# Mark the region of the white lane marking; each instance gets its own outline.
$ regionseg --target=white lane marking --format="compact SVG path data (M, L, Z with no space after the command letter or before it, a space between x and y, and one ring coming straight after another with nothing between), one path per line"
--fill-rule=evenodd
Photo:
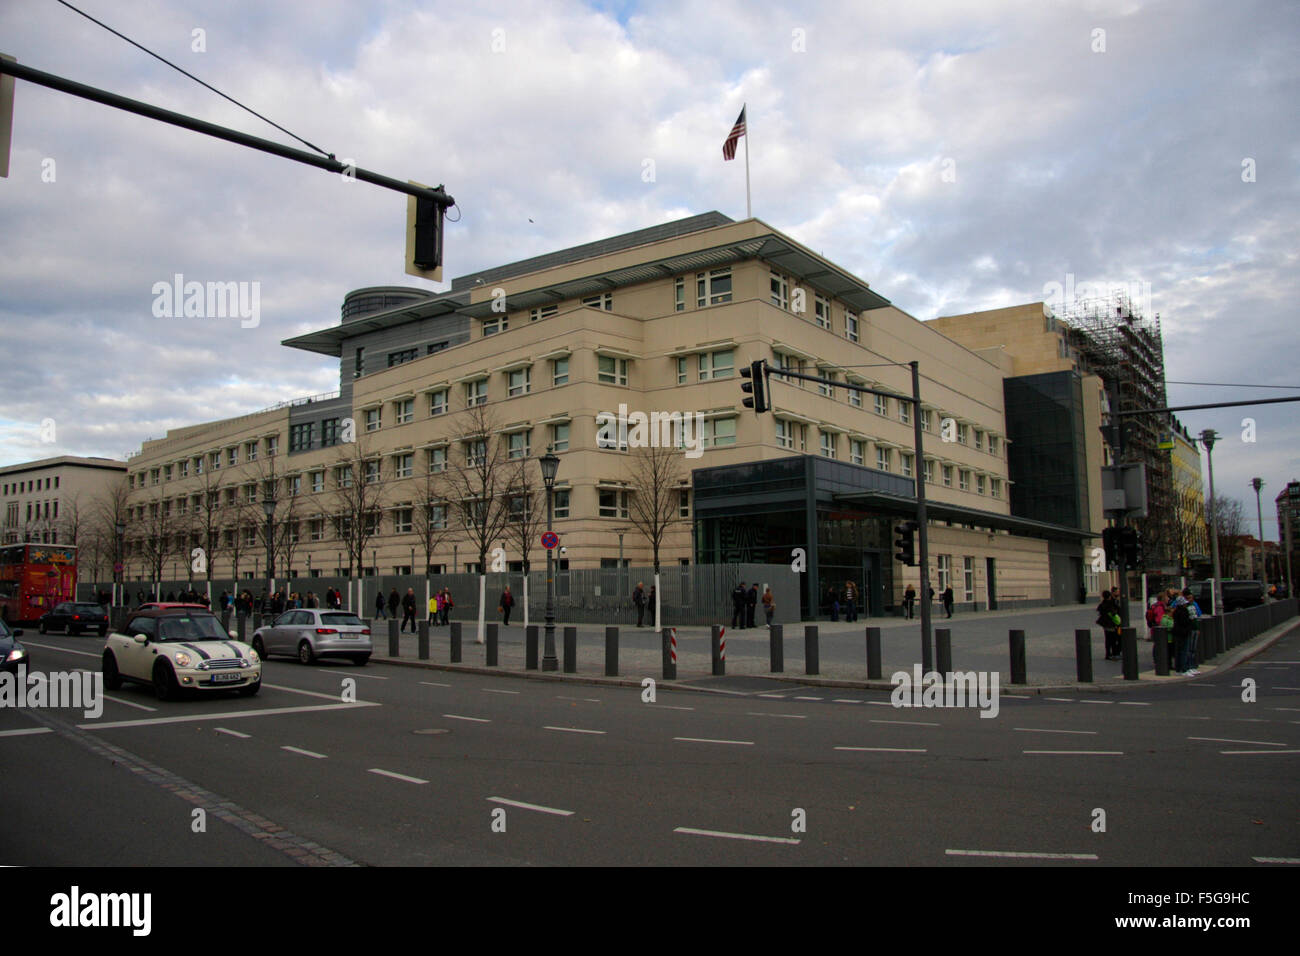
M1030 695L1024 695L1004 694L1003 697L1014 699L1032 699Z
M283 685L278 685L263 683L264 687L328 700L332 700L341 702L341 694L331 694L309 691Z
M1048 697L1044 697L1041 699L1046 700L1064 702L1075 702L1075 700L1070 698Z
M747 712L747 715L752 716L763 716L783 718L794 719L806 719L806 715L783 714L764 712Z
M1205 716L1181 715L1186 719L1206 720L1210 720L1212 718Z
M917 753L924 753L928 751L923 748L898 748L876 747L837 746L833 749L840 751L865 752Z
M833 702L842 703L847 703L854 704L863 703L863 701L855 699L833 699L832 703Z
M1300 664L1300 660L1295 661L1271 661L1263 662L1268 664L1291 665Z
M526 809L549 814L563 816L570 816L574 815L574 811L559 809L494 796L486 798L488 801L519 808Z
M1276 707L1274 710L1291 712L1300 711L1300 708Z
M568 700L572 701L593 702L598 703L602 701L599 699L575 697L560 695L556 695L556 699Z
M1123 755L1123 752L1115 751L1057 750L1025 750L1021 753L1029 755Z
M753 746L753 741L744 741L686 737L674 737L673 740L685 742L695 742L736 745Z
M1300 691L1300 687L1285 687L1279 686L1277 687L1271 688L1272 690L1295 691Z
M1260 750L1246 751L1220 751L1221 754L1228 755L1261 754L1295 754L1300 753L1300 750L1294 749L1289 749L1285 750L1261 751Z
M368 772L411 783L418 784L427 784L429 781L377 768L370 768Z
M307 750L294 747L293 746L283 745L280 749L316 759L326 759L326 755L321 754Z
M251 735L221 727L214 728L216 732L242 739L249 739Z
M1116 702L1109 700L1082 699L1078 702L1093 704L1112 704Z
M1047 733L1058 733L1088 735L1095 735L1099 732L1093 731L1069 730L1030 728L1025 728L1017 727L1012 730L1024 732Z
M425 681L421 681L420 684L427 686L434 686L448 688L452 686L452 685L445 683L433 682Z
M1122 706L1151 706L1151 702L1141 702L1119 701L1118 703Z
M73 650L52 645L37 643L25 639L20 642L27 646L42 648L73 655L95 658L102 658L102 651L99 653L95 653Z
M489 689L482 689L483 692L500 694L517 695L522 692L515 690Z
M51 733L52 729L45 727L36 727L32 728L28 728L0 731L0 737L32 735Z
M801 841L795 838L773 837L758 835L707 830L687 827L676 827L673 832L678 833L749 841L775 843L791 845L798 845Z
M687 711L694 711L695 708L689 706L673 705L655 705L659 708Z
M105 699L131 707L149 712L156 712L158 708L133 702L119 697L111 696L107 694L102 694Z
M792 699L798 700L811 701L820 701L824 699L820 697L806 696L796 696Z
M870 719L869 723L886 724L893 724L919 726L940 727L940 723L932 722L876 719Z
M1186 739L1215 742L1234 743L1258 746L1268 746L1285 747L1286 743L1266 742L1226 738L1215 738L1190 736Z
M1267 863L1288 864L1293 865L1300 864L1300 858L1283 858L1261 857L1252 857L1252 861L1260 863Z
M376 706L381 705L371 702L356 702L321 705L267 709L237 712L207 713L123 721L103 722L90 722L75 725L80 729L97 730L146 726L172 723L205 721L219 719L225 720L295 713L316 712Z
M603 735L608 732L601 730L587 729L571 727L549 726L544 726L542 729L560 732L565 732L598 735Z
M361 673L354 673L349 670L348 675L368 679L385 680L389 679L388 677ZM322 673L326 673L323 670Z
M1270 720L1261 718L1230 718L1230 720L1241 722L1271 722Z
M868 705L893 707L892 702L886 701L864 701Z
M444 718L486 723L491 721L490 719L452 714L442 714Z
M786 695L765 693L761 693L757 695L758 697L774 699L785 699Z
M945 854L951 856L965 856L1011 858L1041 859L1099 860L1096 854L1067 853L1026 852L946 849Z

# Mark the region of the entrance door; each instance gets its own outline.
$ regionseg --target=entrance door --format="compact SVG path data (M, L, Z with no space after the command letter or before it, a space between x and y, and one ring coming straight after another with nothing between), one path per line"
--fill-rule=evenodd
M991 557L986 558L986 581L988 605L988 610L997 610L996 578L995 559Z

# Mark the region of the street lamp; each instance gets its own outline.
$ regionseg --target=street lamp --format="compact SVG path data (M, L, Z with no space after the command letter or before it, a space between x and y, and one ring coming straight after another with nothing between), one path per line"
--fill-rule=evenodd
M1222 614L1222 594L1220 578L1221 571L1219 554L1212 460L1212 450L1218 435L1213 429L1204 429L1199 437L1206 449L1210 492L1209 518L1212 561L1212 614Z
M273 552L274 530L273 520L276 504L274 498L268 496L263 499L262 505L266 519L267 601L273 601L274 585Z
M119 521L115 525L116 539L117 543L114 576L119 588L118 600L122 606L127 604L124 593L124 584L125 580L123 554L124 550L124 535L126 528L125 524Z
M542 671L557 671L558 665L555 650L554 633L555 629L554 600L553 548L547 548L547 596L545 614L545 643ZM538 459L546 491L547 503L547 530L549 535L553 530L553 491L560 460L548 446L547 454Z
M1257 500L1257 518L1259 526L1261 578L1266 602L1268 591L1268 582L1266 562L1266 552L1262 526L1262 509L1260 497L1260 493L1264 483L1259 477L1254 477L1250 483L1256 492Z

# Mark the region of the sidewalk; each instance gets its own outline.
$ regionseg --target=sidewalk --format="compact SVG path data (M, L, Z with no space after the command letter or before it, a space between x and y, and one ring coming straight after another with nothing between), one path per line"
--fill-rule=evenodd
M399 635L399 657L389 657L386 625L376 629L372 661L450 671L599 684L638 685L647 676L669 687L704 689L691 684L718 680L712 673L709 629L700 627L677 629L677 681L662 682L662 655L657 634L648 628L620 630L617 677L605 677L604 629L587 626L578 628L577 673L527 671L523 626L504 628L498 641L498 667L486 667L486 646L475 643L473 623L464 623L461 664L450 664L450 640L446 626L431 630L429 661L419 661L416 635ZM890 639L882 632L882 681L866 680L865 621L825 625L834 631L820 630L818 675L805 675L803 626L785 630L783 673L770 672L768 631L764 627L727 634L726 677L763 678L802 685L892 690L890 675L899 670L910 671L919 658L919 626L913 631L914 622L902 622L909 630L906 640ZM1051 690L1116 690L1201 679L1219 674L1266 649L1300 623L1296 617L1230 650L1200 668L1198 677L1156 676L1153 669L1140 670L1138 681L1124 681L1120 662L1103 660L1099 631L1094 639L1094 683L1083 684L1076 682L1073 630L1027 637L1027 684L1017 686L1010 683L1009 650L1004 640L995 654L975 640L963 642L955 626L952 649L954 670L998 671L1003 693L1040 693ZM1139 667L1150 662L1150 643L1138 640ZM556 657L563 659L563 628L556 625ZM544 652L544 627L539 627L539 662ZM1005 612L1009 618L1025 612Z

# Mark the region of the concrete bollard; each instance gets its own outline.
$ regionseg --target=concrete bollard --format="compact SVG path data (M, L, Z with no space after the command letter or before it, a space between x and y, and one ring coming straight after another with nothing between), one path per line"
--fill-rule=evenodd
M930 636L923 636L922 647L922 674L931 672L933 669L933 655L932 642Z
M1156 636L1153 641L1153 655L1155 674L1159 676L1167 676L1170 672L1167 632L1164 628L1154 628Z
M450 655L450 663L462 663L462 622L450 622L449 627Z
M941 674L946 675L952 673L951 634L950 628L939 628L935 630L936 654L936 670Z
M866 636L868 679L873 680L882 679L882 666L881 627L866 627Z
M1011 684L1027 684L1026 648L1025 631L1017 629L1009 630Z
M529 624L525 629L526 657L525 670L537 670L539 666L539 654L538 650L539 638L539 626L534 624Z
M619 630L617 626L607 626L605 630L605 676L618 676Z
M1132 627L1120 628L1120 635L1122 659L1122 667L1124 680L1139 680L1139 672L1137 642L1137 631Z
M573 626L566 626L563 630L563 673L577 673L577 628Z
M819 658L818 625L805 625L805 674L810 675L819 675Z
M719 676L725 675L725 644L722 637L722 628L718 625L711 625L711 650L712 676Z
M399 622L394 618L389 618L387 622L388 628L388 652L389 656L395 658L400 657L400 647Z
M430 656L430 625L428 620L417 621L417 641L418 647L417 652L419 660L428 660Z
M1093 662L1091 648L1091 629L1075 629L1076 670L1077 680L1082 683L1093 683Z
M495 621L485 624L486 639L485 658L485 665L491 667L498 666L498 625Z
M770 669L772 673L784 673L784 647L783 624L772 624L769 632L770 652Z
M676 633L674 628L663 628L661 632L663 675L663 680L675 680L677 675L676 654Z

